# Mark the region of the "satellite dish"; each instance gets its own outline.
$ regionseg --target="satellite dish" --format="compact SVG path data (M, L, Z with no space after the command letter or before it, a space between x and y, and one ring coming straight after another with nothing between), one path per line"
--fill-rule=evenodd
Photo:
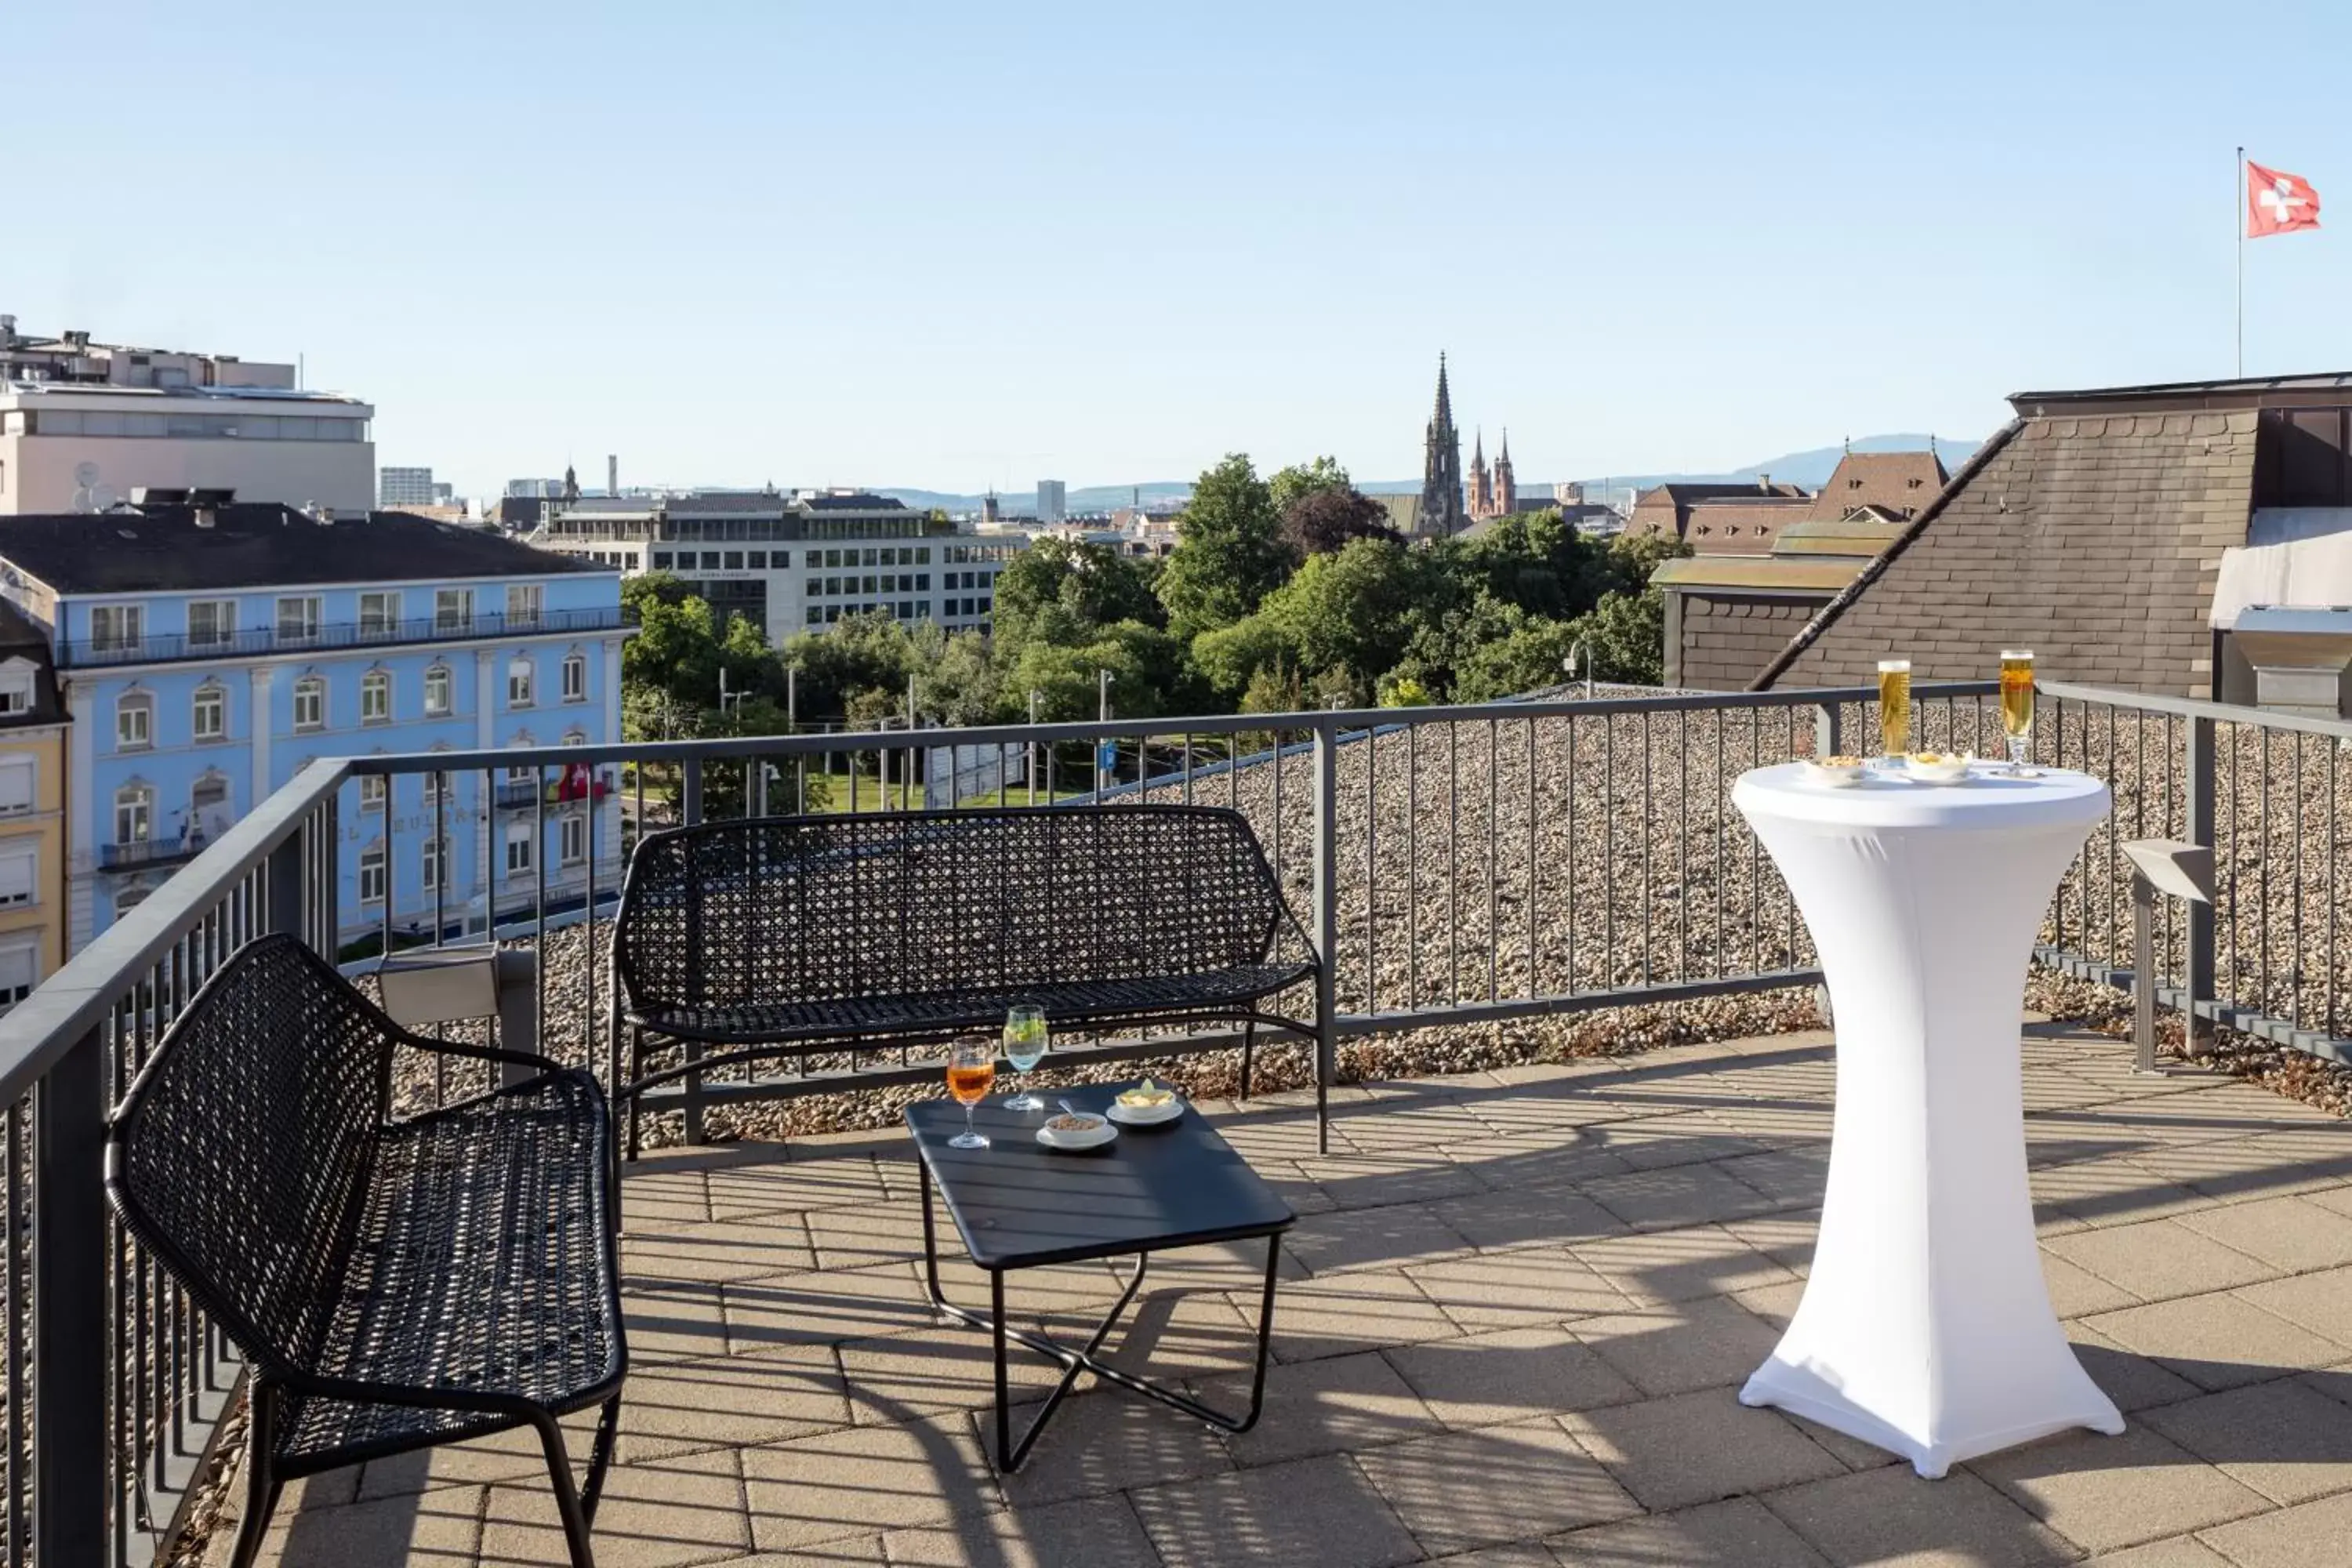
M110 486L94 486L87 492L90 498L93 510L108 510L119 504L120 497Z
M76 513L86 514L97 510L93 492L89 488L80 488L73 492L69 501L69 510Z
M97 485L100 471L95 462L84 461L77 465L74 475L75 485L86 490Z

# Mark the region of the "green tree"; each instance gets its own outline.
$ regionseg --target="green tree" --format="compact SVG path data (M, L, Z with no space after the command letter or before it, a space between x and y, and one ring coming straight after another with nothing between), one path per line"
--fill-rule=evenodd
M676 703L696 710L716 704L721 647L709 605L699 597L690 596L676 602L648 595L639 601L637 632L625 646L623 667L625 686L666 693Z
M1573 636L1591 640L1595 674L1599 679L1654 686L1664 681L1664 595L1661 590L1644 588L1637 592L1614 591L1605 595L1595 608L1570 624Z
M1511 630L1499 638L1485 638L1463 649L1456 666L1453 700L1461 702L1490 701L1559 683L1562 679L1562 662L1577 635L1575 624L1513 611Z
M1268 480L1269 495L1277 514L1286 514L1303 498L1319 492L1351 492L1353 484L1348 471L1331 456L1319 456L1304 465L1292 465L1276 471Z
M1013 651L1038 638L1068 645L1087 640L1103 627L1128 619L1153 626L1165 623L1165 613L1139 563L1105 545L1048 537L1036 541L998 574L992 631L997 645Z
M1346 668L1370 680L1393 667L1407 650L1417 617L1444 607L1451 586L1432 571L1427 556L1392 541L1359 538L1334 553L1310 557L1291 579L1266 599L1260 614L1279 626L1283 645L1293 650L1308 682L1332 669Z
M1204 631L1192 641L1191 661L1202 679L1224 702L1231 703L1248 690L1261 671L1277 664L1296 668L1300 657L1282 619L1267 609L1228 626Z
M1179 541L1161 571L1156 588L1168 614L1168 626L1186 645L1202 630L1233 624L1250 614L1287 575L1292 558L1279 538L1279 516L1267 483L1259 478L1246 455L1235 453L1200 476L1179 525Z

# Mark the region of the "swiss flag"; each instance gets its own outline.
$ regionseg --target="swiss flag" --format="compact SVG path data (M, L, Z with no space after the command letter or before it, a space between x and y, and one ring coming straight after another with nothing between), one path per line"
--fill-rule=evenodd
M2300 176L2272 170L2248 160L2246 164L2248 209L2246 237L2259 237L2319 227L2320 201L2314 188Z

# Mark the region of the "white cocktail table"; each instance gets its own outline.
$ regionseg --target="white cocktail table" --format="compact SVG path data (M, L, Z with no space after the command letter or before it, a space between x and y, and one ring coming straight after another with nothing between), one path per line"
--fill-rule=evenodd
M2030 1200L2022 1123L2020 1016L2023 978L2039 924L2068 861L2110 806L2107 787L2081 773L2047 772L2038 778L1979 777L1945 787L1877 776L1844 789L1809 783L1796 763L1746 773L1732 793L1802 910L1828 981L1836 1027L1836 1096L1830 1172L1813 1263L1800 1307L1777 1349L1742 1389L1742 1403L1778 1406L1909 1458L1921 1477L1942 1477L1952 1463L2075 1426L2122 1432L2118 1409L2083 1371L2049 1306Z

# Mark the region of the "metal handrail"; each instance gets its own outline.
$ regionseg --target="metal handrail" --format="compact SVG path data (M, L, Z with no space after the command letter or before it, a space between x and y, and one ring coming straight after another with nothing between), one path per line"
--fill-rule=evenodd
M283 632L275 626L257 626L199 640L188 633L152 633L129 640L69 639L58 643L57 658L60 668L82 668L234 658L266 654L403 646L622 629L628 624L623 608L603 606L587 609L552 610L525 616L489 611L460 618L409 617L372 628L360 621L323 625L312 632Z

